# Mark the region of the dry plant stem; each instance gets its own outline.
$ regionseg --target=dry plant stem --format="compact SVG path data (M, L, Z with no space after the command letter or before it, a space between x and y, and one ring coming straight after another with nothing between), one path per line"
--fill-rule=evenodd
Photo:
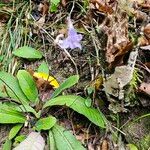
M89 140L89 132L91 125L91 123L90 123L87 129L86 133L86 137L87 143L89 143L88 138Z
M48 64L48 62L45 49L46 49L45 46L45 40L43 34L41 33L42 34L42 38L44 49L44 55L47 66Z
M122 131L116 127L112 125L112 127L121 133L126 136L126 134Z
M63 49L64 51L70 59L74 65L75 66L76 74L78 75L79 74L77 66L75 62L69 52L65 49Z
M139 61L140 64L136 64L138 66L144 69L144 70L146 70L147 72L150 73L150 69L144 64L142 62ZM140 65L141 64L141 65Z
M100 66L99 57L99 50L95 41L96 39L93 38L95 37L91 35L93 42L96 52L96 53L97 66Z
M95 80L94 79L94 69L91 65L91 58L89 56L89 65L91 76L91 81Z
M97 66L100 66L99 55L99 48L97 47L97 43L100 43L99 42L98 40L96 43L96 39L95 38L87 28L83 23L83 26L85 29L90 35L92 39L96 52L96 53Z
M70 120L71 125L72 127L73 133L76 137L76 135L73 123L72 118L74 117L72 117L74 112L70 112L72 113L69 115L69 111L67 111L67 115L69 120Z

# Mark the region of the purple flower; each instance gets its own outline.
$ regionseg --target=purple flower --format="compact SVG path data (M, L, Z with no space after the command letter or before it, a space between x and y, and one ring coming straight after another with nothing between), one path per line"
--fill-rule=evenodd
M82 40L82 36L81 34L77 34L76 30L74 28L70 18L69 17L67 18L68 24L68 34L67 38L66 38L62 40L59 38L63 36L61 35L57 35L59 36L55 39L57 39L58 37L57 44L62 48L68 49L67 48L73 49L78 48L82 49L80 42Z

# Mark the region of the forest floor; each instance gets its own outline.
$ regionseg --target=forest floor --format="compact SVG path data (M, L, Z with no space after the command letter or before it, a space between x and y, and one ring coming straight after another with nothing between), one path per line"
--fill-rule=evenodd
M16 102L7 89L7 87L4 95L4 87L8 85L7 78L3 77L1 71L18 78L20 85L19 71L23 70L29 73L34 79L38 91L40 102L36 105L30 105L37 111L41 110L42 118L52 114L57 119L57 123L65 128L72 133L85 149L92 150L150 150L150 66L150 0L71 0L30 0L2 0L0 3L0 83L0 103L10 102L14 101L19 106L20 100ZM85 98L85 106L99 113L106 125L100 124L98 126L96 120L90 118L91 113L85 112L82 113L77 103L78 109L64 102L63 106L55 106L50 109L42 110L42 106L53 96L54 92L57 88L57 83L60 84L62 96L73 95ZM44 128L39 129L34 122L33 116L29 112L29 116L28 126L24 125L20 131L9 140L12 142L10 150L25 139L22 135L26 136L33 131L41 131L41 134L45 141L45 149L52 149L48 141L48 135ZM0 113L0 150L6 143L10 129L14 126L14 122L12 123L8 121L4 122ZM54 130L52 130L56 144L55 149L62 150L78 149L73 147L64 147L60 148ZM70 77L76 77L72 75L76 75L80 78L71 79L63 89L61 85ZM44 81L44 75L48 75L46 81ZM49 77L54 78L49 82ZM35 78L35 72L39 73ZM12 91L16 91L10 85ZM29 53L30 48L33 53ZM26 92L22 90L27 97ZM41 55L36 51L40 51ZM22 52L18 53L19 49Z

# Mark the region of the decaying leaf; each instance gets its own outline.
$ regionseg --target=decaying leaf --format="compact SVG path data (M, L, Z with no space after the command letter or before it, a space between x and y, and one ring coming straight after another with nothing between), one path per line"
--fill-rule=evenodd
M108 16L104 23L103 22L102 29L104 30L108 37L106 51L106 61L110 64L115 61L116 57L121 56L125 54L132 49L133 45L133 43L129 40L128 35L128 23L127 14L119 9L117 9L117 13L109 15ZM109 25L108 23L109 21Z
M145 36L149 41L150 39L150 23L145 26L143 31Z
M39 27L40 30L43 26L45 22L45 16L46 15L42 16L39 20L35 22L34 26L37 27Z
M148 24L144 27L141 28L143 29L141 29L144 35L143 34L140 38L139 36L138 43L140 46L145 46L150 45L150 23Z
M105 139L102 141L101 150L109 150L108 143L109 142Z
M96 9L101 12L104 13L108 14L112 14L113 13L113 9L114 3L116 1L106 0L108 1L104 0L90 0L90 8L95 9Z
M15 148L12 150L44 150L45 142L43 138L40 134L39 132L31 132L26 139L22 142Z
M48 81L49 84L54 88L58 88L59 86L59 84L55 78L45 73L41 72L42 73L34 72L33 75L33 77L37 78L39 80L38 84L39 82L38 86L42 86L44 83Z
M38 9L39 13L40 11L43 16L48 14L49 8L49 3L45 1L43 1L43 2L39 4Z
M143 8L148 9L150 8L150 1L148 0L144 0L140 3L137 4Z
M134 12L133 13L136 19L136 20L141 21L146 21L148 19L148 15L145 13L139 10L134 10Z
M138 45L143 46L149 45L150 43L146 38L145 36L142 36L138 38Z

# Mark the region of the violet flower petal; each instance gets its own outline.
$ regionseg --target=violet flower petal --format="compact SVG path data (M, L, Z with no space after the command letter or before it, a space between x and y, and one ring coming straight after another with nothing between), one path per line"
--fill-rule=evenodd
M68 34L67 38L66 38L63 40L59 40L59 44L61 48L68 48L73 49L78 48L82 49L80 42L82 40L83 36L81 34L77 34L76 30L74 28L70 18L68 18Z

